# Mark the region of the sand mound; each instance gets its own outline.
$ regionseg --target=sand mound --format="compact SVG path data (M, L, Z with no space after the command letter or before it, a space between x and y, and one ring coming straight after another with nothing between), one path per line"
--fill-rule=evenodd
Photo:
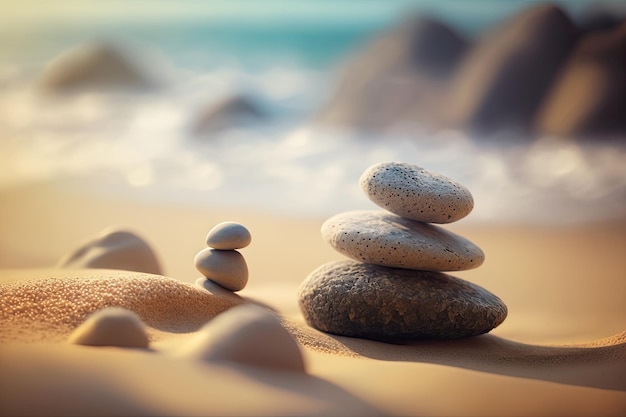
M398 345L326 334L306 326L301 319L281 318L281 322L302 348L308 372L282 372L231 359L230 353L203 362L173 354L202 338L202 348L213 348L219 341L219 327L232 343L243 343L247 354L256 354L273 343L262 333L250 343L249 322L236 314L226 321L216 321L199 331L204 324L223 311L248 300L241 297L228 297L162 276L115 270L7 270L0 272L0 353L4 363L0 375L0 414L75 415L101 414L136 415L404 415L429 414L428 410L443 410L438 415L520 415L571 414L587 403L595 408L577 414L598 415L619 415L626 399L626 332L592 342L556 346L525 344L491 334L450 341L416 341ZM70 334L94 312L107 307L120 307L133 311L147 326L152 341L150 350L86 346L64 343ZM450 392L468 392L468 397L448 402ZM31 398L46 398L45 403ZM542 400L527 402L543 395Z
M148 348L149 344L149 338L146 331L145 326L139 317L134 313L128 310L117 307L109 307L98 311L92 315L73 332L68 339L68 343L87 346L110 346L136 348Z
M2 354L6 361L0 374L0 415L48 415L150 416L161 415L212 416L368 416L384 414L338 385L303 373L287 372L274 372L251 367L202 363L141 351L125 349L89 348L80 346L59 344L8 344L3 347Z
M7 270L0 273L0 298L4 301L0 306L0 320L3 324L0 334L0 342L18 341L23 342L50 341L62 341L92 313L106 307L122 307L135 312L149 327L162 331L180 333L195 331L219 313L239 303L235 298L227 298L167 277L133 272L109 270L79 270L73 271L57 270ZM159 332L151 332L151 339Z

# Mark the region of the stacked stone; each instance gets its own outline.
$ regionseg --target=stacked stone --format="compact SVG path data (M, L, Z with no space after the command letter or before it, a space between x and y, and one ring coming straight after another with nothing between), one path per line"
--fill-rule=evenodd
M231 291L238 291L243 289L248 282L248 269L244 258L237 249L241 249L249 245L251 241L251 234L245 226L234 222L221 222L208 232L206 240L208 248L201 250L195 257L195 266L208 280Z
M491 331L506 318L507 308L499 298L476 284L442 273L477 268L485 259L480 248L465 238L432 223L450 223L465 217L473 209L473 197L466 188L448 178L416 166L402 163L381 163L368 168L360 178L361 188L370 199L385 210L345 212L330 218L322 226L322 236L334 249L353 260L337 261L321 266L310 274L301 285L298 293L301 310L308 324L320 330L334 334L385 341L396 341L422 339L450 339L478 335Z

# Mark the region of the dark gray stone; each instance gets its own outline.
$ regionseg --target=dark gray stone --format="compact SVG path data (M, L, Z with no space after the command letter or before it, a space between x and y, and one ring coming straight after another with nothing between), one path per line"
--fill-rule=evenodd
M323 265L309 275L301 285L298 296L301 310L308 324L322 331L340 335L384 341L396 341L422 339L452 339L478 335L488 332L503 322L507 314L507 307L498 297L477 285L443 273L397 269L351 261L340 261Z

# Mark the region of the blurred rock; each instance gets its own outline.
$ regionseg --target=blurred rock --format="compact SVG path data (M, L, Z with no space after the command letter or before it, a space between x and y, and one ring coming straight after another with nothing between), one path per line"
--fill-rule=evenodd
M468 130L476 136L514 133L527 137L537 134L553 134L570 136L626 134L626 82L626 24L620 13L600 8L589 9L578 21L578 29L561 8L548 4L534 6L517 14L490 32L472 48L454 30L431 18L415 17L381 35L361 51L345 68L334 95L316 119L325 124L372 131L379 131L401 125L419 125L428 129L451 128Z
M268 114L260 108L261 107L250 98L244 95L233 95L215 103L207 107L201 112L192 126L191 133L195 135L201 135L206 133L239 126L257 122L267 118Z
M621 10L615 10L602 3L591 3L586 9L578 18L576 22L581 31L585 32L600 31L612 29L620 25L626 17L626 7Z
M152 86L154 82L142 69L140 64L135 57L130 57L130 52L119 46L103 42L92 42L79 45L61 54L50 62L43 72L39 80L39 86L44 90L50 92L63 92L79 90L101 90L140 89Z
M516 15L488 34L486 38L471 52L460 68L451 89L448 106L451 125L468 129L476 133L491 133L501 131L512 131L525 132L529 131L536 112L546 93L571 51L578 37L578 31L565 13L558 7L551 5L538 5Z
M447 81L454 73L468 46L468 42L447 25L435 19L421 16L408 19L400 25L383 34L366 47L345 67L336 92L318 116L318 121L327 124L377 130L408 121L417 122L434 122L440 113L438 105L445 92Z
M571 137L626 135L626 21L613 29L590 32L580 41L557 82L552 89L542 111L539 115L537 125L540 132Z
M107 228L96 236L65 256L58 262L57 267L73 269L90 268L116 269L141 272L162 275L163 273L155 253L145 240L133 232L114 228Z

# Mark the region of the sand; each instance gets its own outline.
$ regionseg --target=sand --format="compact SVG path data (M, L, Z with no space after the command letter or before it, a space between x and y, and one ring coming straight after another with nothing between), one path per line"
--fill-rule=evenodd
M318 230L324 219L290 217L250 211L192 207L88 196L56 185L43 185L0 191L0 366L0 415L483 415L623 415L626 410L626 339L625 222L560 226L477 224L461 221L447 227L479 244L487 256L481 268L453 274L483 286L503 299L510 311L507 320L488 335L447 342L421 341L401 346L324 334L306 326L298 310L295 290L307 274L323 263L344 258L322 241ZM240 303L258 303L273 309L301 347L307 373L285 372L230 362L201 362L186 360L171 353L188 343L204 324ZM226 219L245 224L253 234L252 245L242 250L250 271L249 285L234 299L210 293L192 285L199 275L192 264L195 253L204 247L207 230ZM52 268L62 256L112 224L130 228L146 239L156 251L166 276L104 269L64 270ZM68 335L92 312L110 304L135 311L146 325L151 344L148 349L79 346L66 343Z

